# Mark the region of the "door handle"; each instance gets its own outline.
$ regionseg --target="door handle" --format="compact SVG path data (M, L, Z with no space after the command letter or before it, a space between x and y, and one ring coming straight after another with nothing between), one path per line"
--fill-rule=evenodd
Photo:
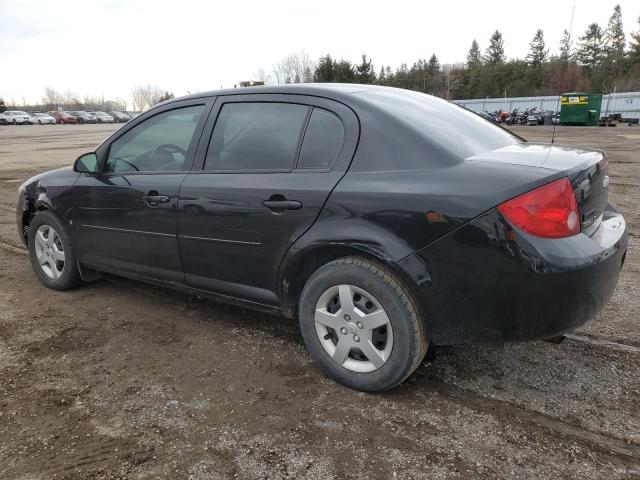
M155 194L157 195L146 195L142 197L143 202L148 205L152 207L154 207L161 203L166 203L170 202L171 198L169 196L163 195L159 195Z
M294 200L266 200L261 203L265 207L275 211L292 210L297 210L301 209L303 205L302 202Z

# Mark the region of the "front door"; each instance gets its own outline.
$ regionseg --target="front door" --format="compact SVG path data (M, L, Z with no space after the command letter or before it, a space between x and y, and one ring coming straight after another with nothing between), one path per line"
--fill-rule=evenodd
M76 250L80 261L107 271L126 272L153 279L182 283L184 278L181 267L177 236L177 208L179 188L191 166L198 138L204 122L206 102L168 107L129 128L103 148L100 174L80 174L74 186L74 208L71 214Z
M357 143L357 121L351 111L340 105L325 100L283 95L239 95L220 98L212 118L216 122L198 173L196 165L182 184L179 203L179 239L186 284L200 289L219 292L270 304L276 302L278 268L285 253L292 243L313 224L331 191L345 172ZM347 120L335 112L341 112ZM344 128L348 120L350 128Z

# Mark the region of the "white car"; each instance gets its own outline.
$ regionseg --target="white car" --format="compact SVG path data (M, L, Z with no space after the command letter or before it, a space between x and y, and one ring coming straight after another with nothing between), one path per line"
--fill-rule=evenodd
M48 124L56 124L56 119L49 114L36 112L31 114L32 119L31 120L33 124L43 125Z
M114 118L110 115L104 112L100 111L96 111L92 112L87 112L91 115L92 115L97 118L97 122L100 123L114 123Z
M32 120L31 116L27 113L23 111L4 111L4 115L8 122L15 125L18 124L27 124L32 125Z

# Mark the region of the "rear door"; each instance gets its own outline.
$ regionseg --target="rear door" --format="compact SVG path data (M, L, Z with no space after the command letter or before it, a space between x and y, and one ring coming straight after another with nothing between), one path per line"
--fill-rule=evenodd
M74 186L74 208L70 215L73 222L74 242L79 260L107 271L127 272L172 283L183 283L177 236L177 208L179 187L192 165L197 143L203 128L212 101L207 99L170 104L129 127L123 127L123 132L99 148L98 153L102 167L99 174L81 174Z
M276 302L276 278L281 259L291 244L313 224L332 189L346 171L357 144L359 132L357 117L350 109L339 103L325 99L295 95L233 95L219 98L208 122L209 138L201 143L194 168L182 184L178 206L180 250L186 282L193 287L268 303Z

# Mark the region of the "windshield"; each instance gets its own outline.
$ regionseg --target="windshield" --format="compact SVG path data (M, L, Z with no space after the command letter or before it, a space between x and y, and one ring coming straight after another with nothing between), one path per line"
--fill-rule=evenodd
M364 95L371 101L386 111L404 122L409 126L422 132L432 140L440 144L446 149L463 158L479 154L488 151L519 143L519 139L507 131L495 125L472 112L461 107L441 99L416 92L406 91L399 92L394 89L364 91L357 94Z
M26 112L22 111L15 111L10 113L13 115L29 115Z

